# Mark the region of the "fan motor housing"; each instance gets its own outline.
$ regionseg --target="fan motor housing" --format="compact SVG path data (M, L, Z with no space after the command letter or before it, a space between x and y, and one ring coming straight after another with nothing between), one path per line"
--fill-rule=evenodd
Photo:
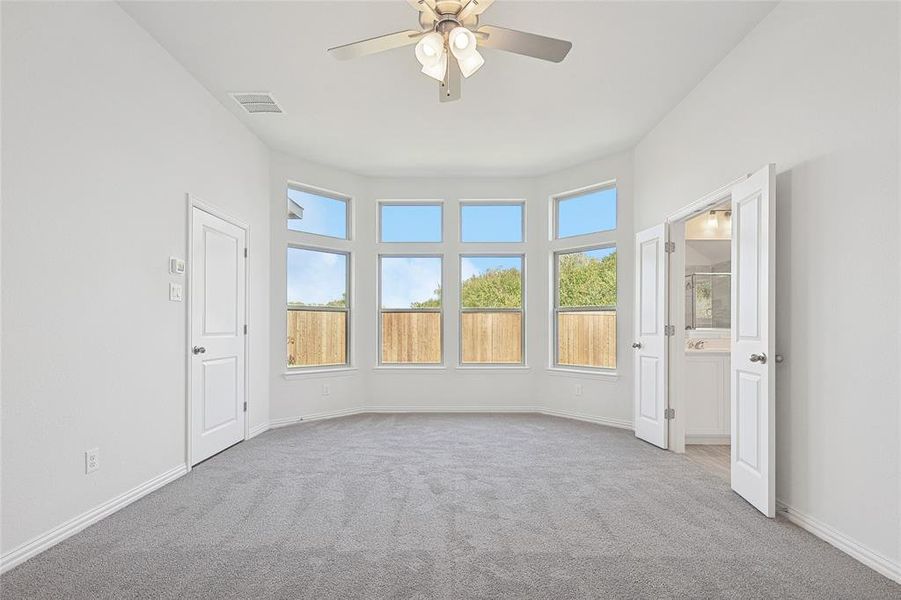
M420 12L419 15L420 24L423 29L434 29L445 34L447 32L442 29L450 30L455 26L461 25L473 30L478 26L479 19L478 15L471 15L462 21L458 20L456 16L462 9L466 2L459 0L438 0L435 5L436 11L443 18L436 22L427 12Z

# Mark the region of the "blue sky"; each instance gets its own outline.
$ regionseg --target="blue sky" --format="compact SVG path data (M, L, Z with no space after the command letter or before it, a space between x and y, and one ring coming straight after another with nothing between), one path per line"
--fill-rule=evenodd
M295 219L288 219L288 229L298 231L345 239L347 238L346 202L316 195L288 187L288 198L303 207L303 218L299 220Z
M489 270L503 270L515 268L521 271L522 267L522 258L518 256L501 257L499 256L485 257L463 256L461 260L461 277L464 281L472 277L484 274Z
M381 206L381 242L440 242L442 238L442 205L395 205L390 204Z
M307 304L322 304L341 298L346 290L347 256L340 254L290 248L287 260L288 284L288 302L303 302ZM429 299L441 281L441 259L433 257L384 257L382 264L382 307L387 308L410 308L411 304ZM464 204L461 210L463 242L521 242L523 206L518 204L494 205ZM616 226L616 189L605 189L561 201L559 209L559 236L564 237L612 229ZM438 205L382 205L382 241L437 242L441 240L442 207ZM288 229L346 239L346 204L341 201L289 188L288 197L304 207L303 220L288 220ZM491 269L522 268L520 257L465 257L461 258L461 275L464 280ZM616 251L610 247L585 253L599 260Z
M523 206L518 204L494 205L467 204L462 206L461 212L462 226L462 242L522 242L522 216Z
M347 272L347 257L343 254L324 252L294 248L287 248L287 302L302 302L306 304L325 304L330 301L340 299L346 290Z
M381 258L382 283L381 288L381 308L411 308L412 302L421 302L432 298L435 290L441 286L442 259L438 257L386 257Z
M559 201L558 214L558 237L562 238L591 233L616 229L616 188L606 188L578 196Z

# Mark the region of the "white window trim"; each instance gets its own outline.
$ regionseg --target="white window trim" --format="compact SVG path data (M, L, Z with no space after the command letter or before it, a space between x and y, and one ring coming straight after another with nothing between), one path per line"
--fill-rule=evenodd
M589 236L615 232L619 227L620 210L618 205L619 199L616 179L590 185L553 195L551 198L550 215L550 229L549 236L551 240L560 241L560 240L575 241ZM606 189L612 189L617 190L616 215L616 219L613 228L601 231L595 231L564 237L559 237L559 207L561 202L597 192Z
M459 253L459 272L458 292L459 296L458 319L458 356L457 369L487 369L520 368L526 367L526 254L521 252L517 253L512 252L508 253L501 252L493 253L465 253ZM521 363L476 363L463 361L463 316L464 312L519 312L521 320ZM463 305L463 290L462 267L463 258L488 258L495 257L520 258L521 262L520 270L521 288L521 305L519 309L503 308L487 308L465 309Z
M340 201L345 203L345 225L346 237L340 237L323 234L294 230L289 228L286 221L285 225L289 234L297 234L300 236L310 236L314 240L318 240L327 243L330 241L343 242L349 242L353 240L353 220L352 216L353 206L353 198L345 194L292 180L288 180L285 192L285 200L287 204L287 192L290 189L322 197L333 200Z
M467 199L459 201L458 228L457 236L460 244L466 246L480 244L504 244L508 245L515 244L526 244L527 240L527 213L525 200L519 199ZM468 206L521 206L521 239L517 241L463 241L463 209Z
M616 336L614 342L614 347L617 365L619 364L619 350L618 346L620 334L619 285L619 278L617 272L617 304L612 307L607 306L589 307L561 307L559 300L559 259L561 255L611 248L617 249L617 244L612 241L605 243L576 246L553 250L551 254L551 289L552 293L550 314L551 322L549 330L551 334L550 363L547 370L563 373L568 373L588 375L601 375L611 378L617 378L617 369L606 367L593 367L589 365L572 365L559 363L559 345L558 316L560 312L599 311L613 311L616 315ZM619 263L617 260L617 271Z
M345 284L346 296L346 305L344 309L332 307L314 307L294 309L293 310L342 312L346 313L345 338L345 363L330 365L303 365L292 366L287 364L287 352L285 356L286 374L296 375L328 371L332 372L346 370L354 370L352 347L352 326L353 322L352 311L352 281L353 257L351 251L290 242L286 246L285 255L286 259L285 272L286 292L288 279L287 264L287 254L290 249L295 249L345 255L346 259L346 280ZM285 338L287 341L287 315L290 310L286 298L285 327Z
M378 244L395 245L421 244L432 245L439 245L444 244L445 208L445 199L387 199L377 201L376 213L376 239ZM440 239L437 241L384 241L382 238L382 206L404 206L408 207L423 206L438 206L440 209Z
M445 283L445 256L443 252L429 253L395 253L387 252L378 254L377 259L377 363L375 368L379 370L404 369L445 369L445 349L446 339L445 314L444 310L447 287ZM417 309L413 308L395 309L385 309L382 305L382 258L440 258L440 269L441 277L440 281L441 297L440 307L436 309ZM440 363L383 363L382 317L384 312L409 312L438 313L440 321Z

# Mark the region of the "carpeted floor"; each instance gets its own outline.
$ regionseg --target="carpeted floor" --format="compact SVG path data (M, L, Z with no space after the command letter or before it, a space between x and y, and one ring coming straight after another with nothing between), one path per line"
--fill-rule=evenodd
M550 416L499 415L367 415L299 425L268 432L210 459L180 479L27 562L0 578L3 599L198 598L410 598L433 599L488 598L780 598L901 598L901 588L790 523L767 520L729 490L728 483L689 460L639 442L630 432Z

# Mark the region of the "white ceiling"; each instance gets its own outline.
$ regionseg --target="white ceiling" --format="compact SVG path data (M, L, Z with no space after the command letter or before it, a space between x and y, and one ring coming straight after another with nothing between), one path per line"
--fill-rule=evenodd
M372 176L475 176L540 174L627 149L649 131L772 9L773 4L754 2L530 2L499 0L483 15L482 24L494 24L571 40L574 48L563 63L555 64L485 48L486 66L464 83L461 102L438 104L437 83L421 74L411 47L339 63L325 53L328 47L417 26L417 13L402 0L361 2L122 2L126 11L271 148L318 163ZM286 114L246 115L226 93L235 91L269 91L278 99Z

